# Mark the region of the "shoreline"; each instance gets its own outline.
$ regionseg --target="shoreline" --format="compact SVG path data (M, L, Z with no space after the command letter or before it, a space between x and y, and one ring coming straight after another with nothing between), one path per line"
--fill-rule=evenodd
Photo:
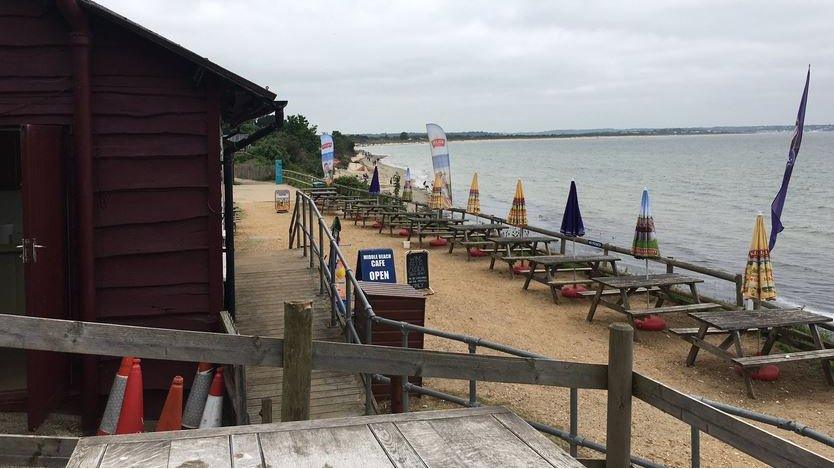
M393 194L393 186L390 182L395 174L400 175L400 196L405 180L405 169L381 161L389 155L378 155L366 152L360 160L352 162L347 169L338 169L335 176L352 176L361 180L364 174L372 175L374 166L378 168L380 183L380 187L383 193L389 194ZM413 186L413 201L423 203L428 203L430 193L420 187Z

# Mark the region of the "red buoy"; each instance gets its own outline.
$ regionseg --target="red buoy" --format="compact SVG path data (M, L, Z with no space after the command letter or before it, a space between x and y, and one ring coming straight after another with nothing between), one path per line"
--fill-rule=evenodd
M666 329L667 325L665 321L662 317L651 315L653 316L648 316L642 319L635 319L634 323L637 329L648 331L661 331Z
M445 246L449 243L446 239L442 238L435 238L429 242L429 245L433 247L438 247Z

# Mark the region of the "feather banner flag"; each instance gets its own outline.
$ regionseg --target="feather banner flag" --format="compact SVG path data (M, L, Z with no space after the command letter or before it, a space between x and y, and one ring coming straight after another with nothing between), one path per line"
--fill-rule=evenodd
M452 206L452 193L449 152L447 142L446 134L440 126L429 122L426 126L428 138L430 144L434 176L440 176L442 181L442 195L444 199L444 204L447 208Z
M803 134L807 100L809 87L810 73L810 65L806 77L806 81L799 108L795 125L795 131L790 146L785 170L780 188L771 205L771 234L768 247L771 252L774 249L777 236L784 228L781 219L782 211L784 206L788 188L794 165L799 152Z
M323 176L326 184L329 185L333 182L334 168L334 143L331 135L325 133L320 136L321 148L321 161L323 172Z
M407 168L405 174L402 195L401 199L404 201L413 201L413 186L412 188L413 183L410 168Z
M479 192L478 177L478 172L474 173L469 192L467 207L467 211L474 214L479 214L480 212Z

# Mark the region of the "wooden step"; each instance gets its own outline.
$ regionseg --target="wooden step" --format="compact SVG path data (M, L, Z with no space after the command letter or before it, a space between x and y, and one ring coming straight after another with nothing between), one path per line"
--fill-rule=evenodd
M733 362L744 368L756 367L767 364L771 364L822 359L834 360L834 349L819 350L805 351L785 353L771 354L763 356L755 356L736 358L732 358Z
M627 314L634 316L643 316L661 314L704 311L712 309L721 308L722 305L714 303L699 303L693 304L680 305L656 308L652 308L644 310L626 310Z

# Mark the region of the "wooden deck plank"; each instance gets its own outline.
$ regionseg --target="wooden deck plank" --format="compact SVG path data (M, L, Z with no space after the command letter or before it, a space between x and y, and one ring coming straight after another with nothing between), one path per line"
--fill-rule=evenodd
M106 444L80 444L77 445L68 462L66 467L74 468L75 467L98 467L104 454L106 448Z
M214 437L171 440L168 464L171 467L231 467L231 462L229 437L224 435Z
M259 438L256 433L250 433L248 434L230 435L231 463L232 467L248 468L259 467L264 467Z
M313 300L313 339L319 340L343 342L342 331L338 327L330 328L330 305L326 296L319 296L319 279L317 271L309 268L309 258L303 257L299 249L265 255L259 252L245 251L238 252L236 263L237 276L236 285L236 323L241 334L246 334L284 338L283 305L286 300ZM364 389L358 375L338 372L314 371L312 376L311 399L311 418L339 416L364 415ZM247 407L251 423L260 423L261 398L271 398L273 403L273 422L280 422L280 416L283 372L280 368L262 367L248 367L246 371Z
M415 467L419 468L427 466L408 442L396 426L396 425L390 422L382 423L368 425L370 429L385 452L396 467Z
M260 437L265 466L270 467L356 467L360 461L363 467L394 467L391 461L378 443L374 435L366 425L355 425L346 427L312 429L304 431L261 433Z
M167 467L169 459L170 440L161 440L159 441L142 442L107 445L99 467L141 467L139 468Z
M428 467L550 467L549 463L511 432L491 415L485 415L461 419L444 419L425 421L399 422L395 424Z

